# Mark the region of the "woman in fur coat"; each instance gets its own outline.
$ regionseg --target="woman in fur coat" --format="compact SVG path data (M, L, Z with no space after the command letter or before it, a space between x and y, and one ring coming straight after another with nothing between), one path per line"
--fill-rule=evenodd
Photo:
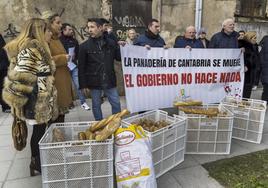
M52 34L44 20L37 18L33 18L26 22L19 36L5 46L10 63L8 75L5 79L5 83L3 93L3 98L8 105L10 105L13 115L27 122L27 124L34 125L31 140L31 153L30 174L33 176L41 172L39 147L38 146L39 141L45 132L46 127L49 121L57 118L58 115L57 110L57 94L56 89L54 86L54 78L55 66L49 50L48 43L51 38Z
M56 66L55 81L55 85L57 89L58 95L58 102L59 116L57 120L54 122L64 122L65 114L68 113L69 108L73 103L72 86L72 82L70 72L68 67L67 64L69 56L66 52L64 47L60 40L59 41L59 37L61 33L61 29L62 25L60 16L50 11L46 11L42 13L42 18L46 20L47 23L51 26L51 30L53 34L50 42L49 45L52 57L54 61Z

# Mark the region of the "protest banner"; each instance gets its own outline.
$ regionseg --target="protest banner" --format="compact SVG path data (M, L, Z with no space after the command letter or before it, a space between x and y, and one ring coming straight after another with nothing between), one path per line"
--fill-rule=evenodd
M175 99L179 97L183 97L183 99L190 99L199 100L206 104L215 103L219 103L226 95L231 96L242 97L244 77L244 61L243 54L240 49L186 49L172 48L168 49L158 48L152 48L149 50L143 47L128 45L121 47L121 52L123 73L126 96L127 108L132 112L172 107Z

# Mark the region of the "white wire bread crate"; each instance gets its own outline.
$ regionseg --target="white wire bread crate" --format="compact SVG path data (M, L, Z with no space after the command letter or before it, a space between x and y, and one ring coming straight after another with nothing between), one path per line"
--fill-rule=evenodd
M113 138L108 139L105 141L99 142L92 140L78 140L78 133L86 130L94 122L72 122L68 123L62 123L52 124L46 132L40 141L39 144L41 163L42 177L42 182L43 188L72 188L76 187L83 188L113 188L113 176L114 172L113 165ZM61 142L53 142L53 128L57 128L64 134L65 141Z
M179 117L175 118L170 116L169 117L167 112L159 110L152 110L154 111L149 111L141 114L135 115L125 119L122 119L122 126L125 127L142 119L148 119L156 122L163 120L169 124L165 127L160 129L154 132L151 132L144 130L147 135L152 141L152 151L154 167L156 177L158 177L165 173L179 164L184 161L185 146L186 132L186 118L177 116Z
M187 114L182 111L179 111L179 114L187 118L187 129L186 150L186 154L229 154L230 152L232 134L233 118L233 114L228 110L222 106L218 105L205 105L201 106L197 106L192 108L201 108L203 109L214 108L218 109L220 113L217 116L211 117L205 115L193 114Z
M261 143L264 125L265 116L266 110L266 101L259 100L253 99L247 99L245 98L239 99L232 97L226 97L222 100L221 104L232 112L234 115L233 133L232 137L236 139L242 140L254 143Z

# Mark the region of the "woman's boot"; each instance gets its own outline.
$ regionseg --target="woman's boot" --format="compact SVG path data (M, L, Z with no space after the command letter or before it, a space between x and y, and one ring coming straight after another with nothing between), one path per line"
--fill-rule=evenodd
M30 166L30 176L34 176L42 174L41 173L41 169L40 158L38 157L31 157L31 162L29 168Z

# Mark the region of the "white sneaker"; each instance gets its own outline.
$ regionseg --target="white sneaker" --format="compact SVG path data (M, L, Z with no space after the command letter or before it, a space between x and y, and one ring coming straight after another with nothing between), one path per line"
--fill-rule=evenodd
M86 110L90 110L90 108L87 104L86 102L84 103L80 106Z
M252 90L255 90L253 91L257 90L257 86L253 86Z

